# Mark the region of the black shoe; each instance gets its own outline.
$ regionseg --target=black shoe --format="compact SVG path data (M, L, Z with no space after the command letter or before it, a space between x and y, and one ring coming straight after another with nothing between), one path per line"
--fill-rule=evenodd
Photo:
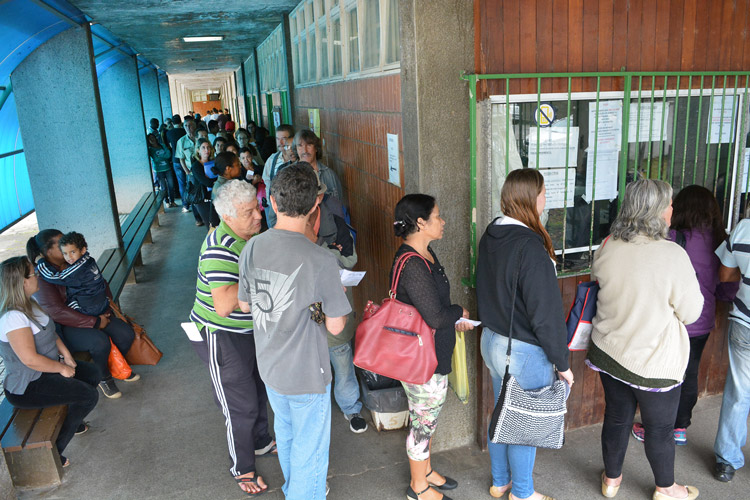
M107 398L114 399L121 398L122 394L117 387L113 379L109 377L109 379L100 382L99 387Z
M730 482L733 478L735 473L735 469L731 465L721 462L716 462L714 469L714 478L719 481L724 482Z
M446 476L444 477L445 481L443 484L439 485L433 483L428 479L427 480L430 485L444 491L451 490L457 488L458 482ZM424 476L427 478L433 473L433 469Z
M428 491L431 488L428 484L428 487L421 491L422 492L416 493L411 487L411 486L408 487L406 492L407 500L419 500L419 495L421 495ZM451 498L446 496L444 494L441 500L452 500Z
M345 415L345 417L349 422L350 430L354 433L362 433L366 431L368 427L366 422L359 413L355 413L350 415Z

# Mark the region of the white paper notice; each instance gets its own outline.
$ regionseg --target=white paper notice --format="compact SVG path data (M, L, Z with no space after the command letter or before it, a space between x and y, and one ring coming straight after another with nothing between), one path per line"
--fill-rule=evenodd
M398 135L394 134L387 134L388 165L389 171L389 182L400 187L400 174L399 151Z
M629 132L628 139L629 143L642 142L649 142L649 136L651 141L664 141L669 128L667 122L662 128L662 119L664 112L664 103L655 101L652 103L650 99L638 105L638 101L631 101L629 120Z
M735 111L736 107L735 96L715 96L712 100L710 124L710 136L707 136L707 143L715 144L716 143L730 143L734 134Z
M599 101L598 120L597 118L596 101L589 102L589 136L588 140L590 150L596 142L598 150L614 150L618 151L621 149L622 121L622 100L614 101ZM596 127L591 125L596 123Z
M459 323L463 322L467 322L471 324L476 327L477 325L478 327L481 323L481 321L473 320L465 318L460 318L460 319L456 321L455 325L459 325Z
M743 167L742 179L740 187L741 192L748 192L748 171L750 168L750 149L746 149L744 153Z
M585 193L583 196L584 201L590 203L592 199L592 189L594 185L594 165L596 165L596 170L595 189L593 194L596 200L611 200L618 196L618 192L617 179L618 173L619 151L601 151L597 150L596 155L596 163L594 163L594 152L592 147L588 149Z
M539 172L544 176L544 183L546 190L546 209L559 209L565 206L566 185L565 172L566 168L556 168L554 169L540 169ZM567 207L572 206L575 192L575 185L576 167L568 167L567 190Z
M340 269L340 276L342 285L347 286L357 286L365 276L366 272L357 272L351 271L344 269Z
M185 332L190 341L197 342L202 342L203 340L197 327L196 324L192 322L187 322L181 323L181 326Z
M568 142L567 138L566 129L559 127L549 127L538 129L534 127L529 129L528 142L529 142L528 157L529 159L528 168L554 168L566 166L566 142L568 150L568 167L575 166L577 162L579 127L570 127L570 138ZM537 165L537 148L539 155L539 165ZM539 134L539 147L537 147L537 134Z

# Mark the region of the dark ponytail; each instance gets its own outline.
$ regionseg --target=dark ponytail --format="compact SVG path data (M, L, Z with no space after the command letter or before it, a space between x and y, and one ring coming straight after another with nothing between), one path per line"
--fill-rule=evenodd
M435 198L429 195L416 193L404 196L397 204L395 209L394 234L398 237L404 238L418 230L417 221L420 217L426 222L429 218L435 206Z
M35 264L37 259L40 255L46 257L46 255L53 245L52 239L63 234L62 232L56 229L46 229L39 232L36 236L29 238L26 245L26 251L29 261L33 264Z

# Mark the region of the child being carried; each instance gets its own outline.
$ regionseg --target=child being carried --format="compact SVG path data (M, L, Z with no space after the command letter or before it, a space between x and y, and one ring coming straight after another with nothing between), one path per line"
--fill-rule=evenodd
M60 237L59 246L65 260L71 266L58 272L44 261L40 262L37 268L40 277L49 283L66 287L68 306L90 316L97 316L109 312L109 299L107 295L107 282L102 276L94 258L87 252L87 242L82 234L75 232L70 232Z

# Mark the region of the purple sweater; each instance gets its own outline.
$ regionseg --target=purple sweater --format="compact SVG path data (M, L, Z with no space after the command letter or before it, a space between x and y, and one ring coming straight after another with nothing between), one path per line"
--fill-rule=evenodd
M712 232L707 229L694 229L692 230L682 231L686 240L685 249L695 270L704 300L703 310L698 320L686 326L689 336L694 337L708 334L713 328L715 324L716 300L732 301L738 289L739 283L719 283L718 272L720 262L714 251L714 246ZM670 230L669 239L674 242L676 238L676 230Z

